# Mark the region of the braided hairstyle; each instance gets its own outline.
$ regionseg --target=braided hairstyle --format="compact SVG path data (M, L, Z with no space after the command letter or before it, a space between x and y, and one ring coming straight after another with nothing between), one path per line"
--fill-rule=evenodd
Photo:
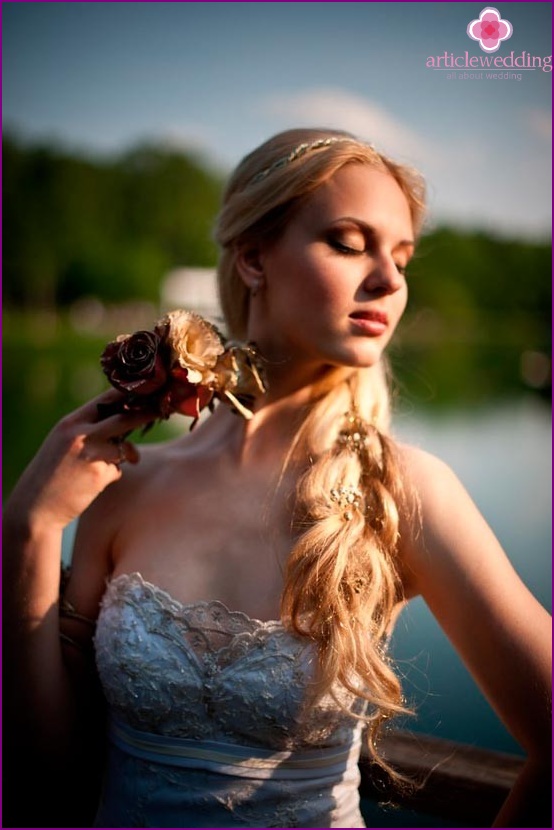
M402 475L393 440L389 436L389 395L386 366L382 359L376 366L356 369L344 368L332 370L314 386L287 459L300 465L293 519L295 542L287 563L281 611L293 630L316 641L320 666L317 694L332 693L337 684L368 701L368 740L375 761L390 771L374 744L381 724L394 714L407 711L403 704L400 683L387 658L386 644L395 606L401 598L401 587L395 563L398 540L399 508L404 500ZM276 242L295 213L311 194L345 165L357 162L391 174L407 198L415 233L420 230L424 213L424 184L417 171L397 163L345 132L321 129L296 129L277 134L243 159L228 182L215 232L221 250L218 271L220 300L231 337L246 337L250 297L236 266L236 249L253 241Z

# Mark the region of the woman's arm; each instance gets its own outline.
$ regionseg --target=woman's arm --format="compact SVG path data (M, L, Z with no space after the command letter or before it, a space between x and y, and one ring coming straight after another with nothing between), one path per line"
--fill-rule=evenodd
M421 523L404 521L402 529L402 567L409 594L421 594L493 707L512 734L529 755L526 768L498 817L495 826L550 826L551 644L551 617L520 580L491 530L456 476L443 462L419 450L402 448L408 479L419 499Z
M31 798L12 802L13 809L23 808L38 816L48 811L45 802L49 786L68 770L75 767L78 705L74 682L76 669L85 665L74 646L60 641L59 604L62 529L86 509L102 490L121 477L117 463L120 448L111 440L146 422L146 416L117 415L98 422L97 403L116 400L120 395L111 390L65 418L53 429L17 484L5 506L3 526L4 718L4 744L6 767L15 776L23 773L30 789L37 788ZM90 581L85 589L90 597L88 614L96 607L104 585L108 547L98 539L97 556L89 569ZM122 447L128 461L136 461L138 456L134 447L127 443Z

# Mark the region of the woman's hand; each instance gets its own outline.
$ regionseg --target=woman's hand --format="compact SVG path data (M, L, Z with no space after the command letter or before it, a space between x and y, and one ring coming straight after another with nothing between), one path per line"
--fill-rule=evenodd
M33 527L63 528L80 515L106 487L120 478L122 474L120 466L123 462L137 463L140 456L135 446L124 438L129 432L150 422L153 415L146 412L118 414L99 420L98 404L109 404L123 397L119 392L111 389L63 418L51 431L18 482L6 506L4 518Z
M13 781L24 775L40 798L41 811L48 805L58 814L60 800L52 797L58 782L70 780L74 768L82 769L79 752L90 743L82 738L80 714L87 706L86 723L90 722L92 694L90 666L84 661L69 660L62 647L58 612L62 529L85 510L103 490L122 476L120 465L124 460L135 464L139 458L137 449L124 438L132 430L147 424L154 416L149 412L116 414L102 419L97 405L122 401L123 395L115 390L109 390L62 419L51 431L17 483L4 510L3 537L3 577L10 590L5 591L3 611L7 621L4 652L11 670L4 685L6 713L4 737L12 763ZM108 572L106 550L97 550L84 584L93 618ZM28 805L16 804L17 813L25 815Z

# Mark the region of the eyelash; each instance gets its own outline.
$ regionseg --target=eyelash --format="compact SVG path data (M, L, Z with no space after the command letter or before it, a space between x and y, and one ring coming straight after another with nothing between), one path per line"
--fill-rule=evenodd
M363 250L352 248L340 242L341 241L330 239L329 243L332 247L340 253L345 255L350 256L360 255L365 253L365 249Z
M345 245L337 240L329 240L330 245L338 252L346 256L352 256L361 255L367 252L365 250L361 250L349 247L350 246ZM404 266L396 264L396 267L399 273L403 276L405 276L407 272L407 266Z

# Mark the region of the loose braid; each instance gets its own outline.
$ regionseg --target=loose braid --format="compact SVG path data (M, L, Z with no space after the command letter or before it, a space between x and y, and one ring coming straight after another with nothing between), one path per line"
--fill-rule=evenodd
M293 524L298 538L287 562L281 610L295 632L315 640L319 655L319 675L316 692L319 696L332 691L336 683L370 703L367 719L369 747L374 760L391 772L377 750L376 741L381 725L392 716L410 711L403 705L400 681L391 666L386 647L394 609L401 597L401 587L395 563L398 540L399 505L403 498L401 477L394 444L385 431L384 414L374 402L367 419L362 417L364 397L384 381L379 367L355 371L334 385L312 403L295 442L297 458L300 452L311 460L298 482Z

